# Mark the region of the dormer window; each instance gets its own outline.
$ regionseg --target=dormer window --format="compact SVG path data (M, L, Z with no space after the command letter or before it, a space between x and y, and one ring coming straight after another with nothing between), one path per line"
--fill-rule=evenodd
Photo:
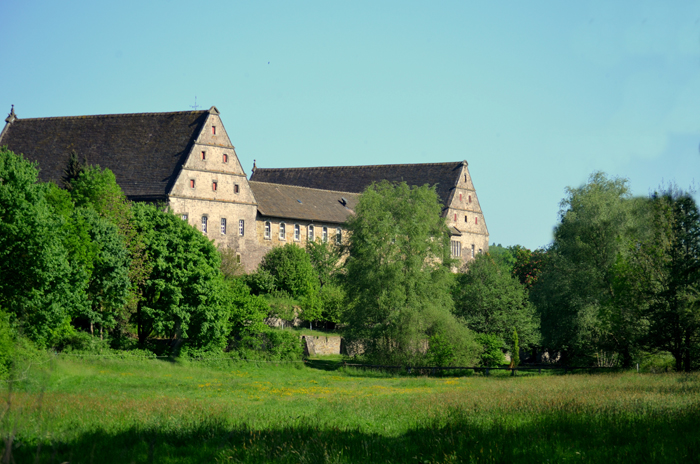
M216 135L216 126L212 126L211 131L212 129L212 135Z
M223 154L223 163L228 163L228 154Z
M206 160L206 151L201 151L201 158L202 160Z

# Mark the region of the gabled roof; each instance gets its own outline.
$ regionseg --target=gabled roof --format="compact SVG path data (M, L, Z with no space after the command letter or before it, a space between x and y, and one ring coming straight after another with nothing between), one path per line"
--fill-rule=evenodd
M258 210L261 215L271 217L335 223L344 223L349 215L353 213L359 199L359 194L354 193L334 191L260 182L248 181L258 205Z
M292 185L312 188L359 193L374 182L385 180L393 182L405 182L411 186L435 185L437 193L443 205L447 206L451 191L456 186L461 167L467 162L461 162L360 166L291 168L268 169L256 168L250 178L253 181L276 184Z
M71 152L75 151L81 163L86 157L89 164L107 168L114 172L118 183L129 198L143 200L165 199L205 121L209 111L124 114L21 119L14 117L14 110L7 120L8 124L3 131L0 145L7 145L10 150L24 155L26 159L38 162L40 170L39 177L43 182L52 181L60 185Z

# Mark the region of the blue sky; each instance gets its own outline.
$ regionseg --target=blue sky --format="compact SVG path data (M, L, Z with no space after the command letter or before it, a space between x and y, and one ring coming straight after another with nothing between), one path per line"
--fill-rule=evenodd
M634 194L646 195L663 182L690 188L700 167L700 1L483 2L230 2L127 1L113 2L0 1L0 64L0 112L8 113L12 103L19 118L116 113L187 111L194 104L217 107L246 172L256 158L259 167L280 167L468 161L493 242L535 248L549 243L565 187L582 185L594 170L628 178Z

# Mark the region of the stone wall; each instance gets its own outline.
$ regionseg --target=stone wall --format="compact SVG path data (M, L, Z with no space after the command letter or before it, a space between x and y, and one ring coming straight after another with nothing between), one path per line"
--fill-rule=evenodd
M301 337L304 347L305 354L310 356L321 355L328 355L341 354L343 350L343 341L341 336L312 336L306 335Z

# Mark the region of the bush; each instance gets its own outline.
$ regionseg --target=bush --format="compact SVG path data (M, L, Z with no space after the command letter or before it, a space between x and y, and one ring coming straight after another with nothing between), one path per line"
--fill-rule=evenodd
M504 348L505 344L503 340L500 336L493 334L477 334L476 339L483 347L483 351L480 357L480 362L482 366L489 367L498 367L506 362L502 349Z
M237 349L244 358L250 359L273 360L281 360L290 361L301 360L303 353L302 343L299 335L291 331L287 331L271 328L267 328L256 336L245 336L238 344Z
M665 352L652 353L644 355L638 364L641 372L651 373L672 372L675 370L675 359L669 352Z

